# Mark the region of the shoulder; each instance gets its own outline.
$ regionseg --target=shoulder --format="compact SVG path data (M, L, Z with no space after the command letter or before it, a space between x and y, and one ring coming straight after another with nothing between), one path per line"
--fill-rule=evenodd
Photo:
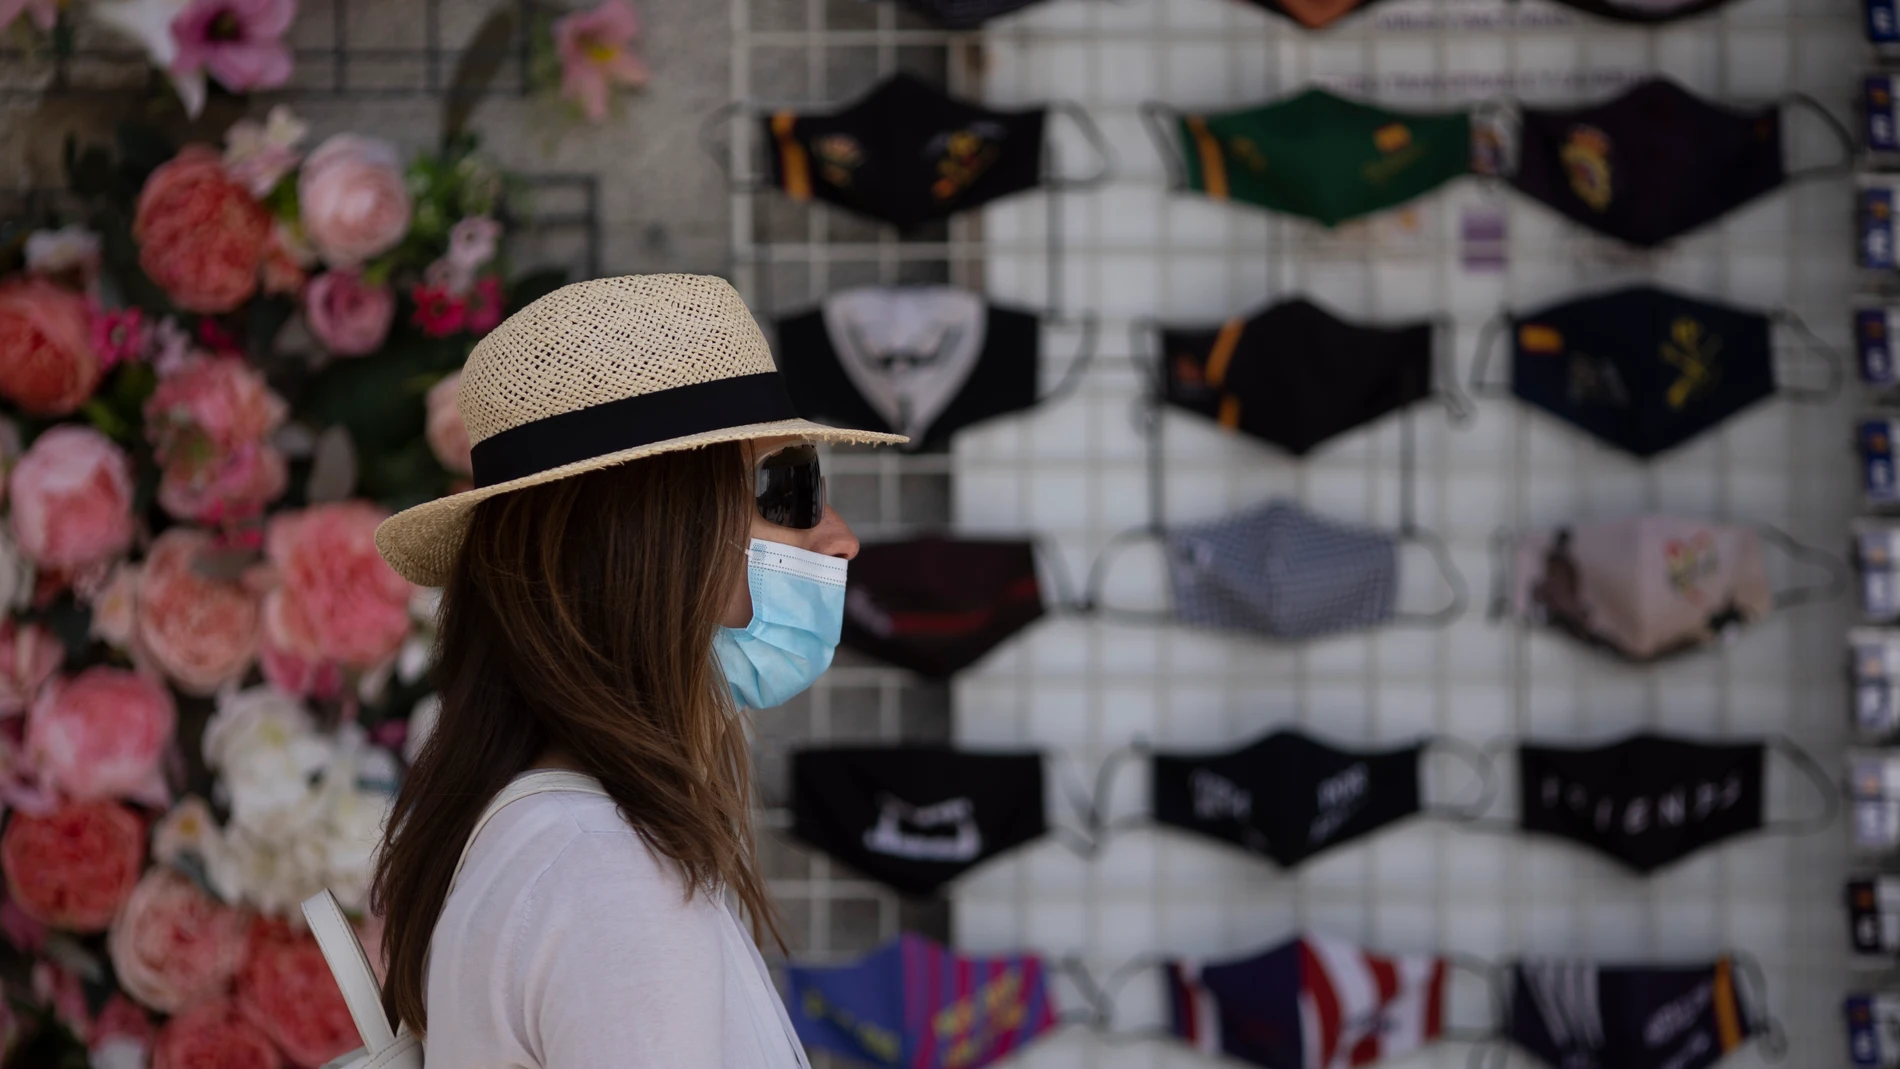
M687 886L673 861L655 853L621 814L613 798L577 792L547 792L516 801L499 812L475 840L464 871L450 897L492 898L484 892L500 890L509 903L508 914L519 917L598 899L660 908L667 900L685 901Z

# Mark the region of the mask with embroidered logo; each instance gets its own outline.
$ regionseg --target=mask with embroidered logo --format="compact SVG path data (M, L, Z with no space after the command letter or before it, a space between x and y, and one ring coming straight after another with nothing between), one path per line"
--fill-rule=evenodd
M1443 1035L1449 966L1443 959L1420 955L1377 956L1341 939L1310 934L1254 957L1210 964L1182 960L1166 965L1172 1032L1179 1040L1201 1051L1272 1069L1305 1066L1341 1069L1397 1058L1422 1049Z
M1511 393L1607 443L1644 459L1678 446L1778 392L1769 316L1645 286L1634 287L1563 302L1504 320L1511 346ZM1783 395L1803 400L1829 397L1840 388L1841 369L1824 345L1813 349L1827 364L1829 383L1821 387L1782 387ZM1474 387L1482 390L1489 346L1483 345L1473 372ZM1798 321L1786 316L1789 326L1808 334Z
M799 1038L809 1049L834 1053L854 1062L887 1067L934 1066L980 1069L1019 1050L1058 1025L1045 959L1029 954L978 957L958 954L918 934L905 933L854 963L836 966L786 966L786 1006Z
M1434 394L1433 324L1422 323L1390 328L1360 326L1341 321L1312 302L1301 299L1279 303L1247 319L1233 319L1215 330L1162 329L1162 398L1167 402L1302 456L1322 443Z
M1785 739L1711 744L1642 732L1609 745L1587 747L1520 745L1518 750L1520 792L1519 823L1524 832L1562 837L1592 848L1636 872L1647 874L1724 840L1769 827L1765 813L1764 776L1771 746L1812 782L1823 798L1820 815L1773 826L1786 833L1810 832L1831 822L1839 806L1835 787L1813 759Z
M1770 529L1667 516L1644 516L1582 523L1518 536L1511 551L1510 583L1499 606L1524 622L1548 625L1634 661L1647 661L1707 645L1735 628L1763 619L1774 609L1838 594L1841 584L1839 565L1824 554L1798 545ZM1771 588L1763 540L1771 539L1794 559L1827 570L1831 577L1823 584L1777 592Z
M1470 121L1467 113L1415 114L1388 111L1313 88L1281 102L1225 113L1177 115L1160 104L1143 105L1143 115L1179 185L1218 200L1235 200L1313 219L1329 227L1411 200L1470 170Z
M1025 541L927 537L898 542L865 544L853 562L844 607L843 645L908 669L928 678L946 678L968 666L1045 614L1044 598L1037 574L1033 543Z
M1232 843L1290 868L1315 855L1423 811L1420 765L1430 743L1372 752L1340 750L1292 731L1278 731L1242 749L1224 754L1155 754L1152 760L1152 802L1155 821ZM1490 774L1482 755L1466 754L1478 767L1488 795L1458 816L1474 816L1488 805Z
M778 112L763 119L765 140L771 147L771 182L796 200L820 199L906 229L1042 184L1046 108L998 112L953 99L910 74L898 73L885 80L855 104L831 113Z
M778 321L778 357L795 409L807 419L850 426L911 428L909 450L931 450L943 448L959 429L988 419L1028 409L1049 398L1040 395L1041 323L1033 314L991 305L977 294L948 286L855 288L831 295L819 309ZM1067 389L1093 352L1093 330L1086 328L1083 348L1050 396Z
M1791 173L1784 167L1781 107L1738 108L1707 102L1672 81L1658 78L1641 82L1607 103L1572 109L1523 108L1516 132L1515 167L1506 164L1513 186L1584 226L1638 247L1654 246L1701 227L1793 179L1838 170L1835 165ZM1852 137L1823 109L1806 97L1790 97L1789 102L1813 108L1837 133L1852 158Z
M1038 753L968 753L940 746L805 749L793 753L791 764L794 829L799 838L900 891L919 896L934 894L943 884L988 859L1046 834L1042 758Z
M1740 981L1746 974L1759 990L1759 973L1730 956L1710 963L1676 967L1648 966L1607 966L1572 960L1527 960L1512 967L1506 1035L1511 1042L1553 1069L1707 1069L1754 1039L1760 1039L1769 1058L1777 1060L1784 1049L1779 1030Z

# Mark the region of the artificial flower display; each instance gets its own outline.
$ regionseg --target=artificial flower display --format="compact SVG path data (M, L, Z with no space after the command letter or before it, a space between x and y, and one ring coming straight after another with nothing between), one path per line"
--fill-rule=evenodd
M509 281L505 235L517 213L510 180L481 160L467 136L412 160L379 138L336 132L306 151L307 126L282 107L232 125L222 143L167 147L154 132L126 132L116 148L82 147L71 155L74 214L14 221L22 240L0 248L0 1054L0 1066L317 1067L359 1044L349 1012L298 912L302 900L327 887L359 920L371 948L379 923L366 913L377 848L406 764L429 727L408 730L412 710L430 708L427 669L435 600L393 572L374 549L374 528L391 511L467 485L470 447L455 401L458 371L472 344L510 309L566 281L554 272ZM174 75L253 86L280 76L288 0L188 0Z

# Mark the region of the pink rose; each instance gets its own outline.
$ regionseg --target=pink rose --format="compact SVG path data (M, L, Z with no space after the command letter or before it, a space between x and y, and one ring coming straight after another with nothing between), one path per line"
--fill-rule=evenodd
M226 450L270 436L283 422L289 409L284 400L272 391L263 373L239 358L201 356L161 379L144 407L148 435L162 461L181 448L192 448L201 437L214 447Z
M461 378L461 371L452 373L430 388L425 396L426 416L426 439L437 460L448 471L465 475L472 474L471 446L466 428L459 411L457 392Z
M243 913L215 901L189 878L167 867L155 867L140 880L112 925L107 948L118 981L127 993L151 1008L174 1014L196 1003L224 994L244 962L248 946L249 920Z
M191 145L152 172L138 198L132 234L140 249L140 268L183 310L206 314L231 312L255 294L272 217L249 190L226 172L220 154L209 146Z
M141 570L136 565L120 562L90 599L91 619L90 634L119 650L131 649L136 622L136 600Z
M313 1069L362 1043L343 997L313 936L292 933L282 922L258 920L253 927L248 961L238 976L236 1001L242 1013L275 1042L294 1066Z
M128 798L152 804L165 804L169 796L159 770L159 760L173 736L177 712L166 687L133 671L97 665L68 680L52 682L42 691L27 715L26 754L45 780L65 797L81 800Z
M266 533L266 552L277 573L278 585L267 594L264 606L266 643L307 661L333 661L351 669L369 669L395 654L409 631L411 586L388 566L375 548L373 535L384 514L369 503L357 501L316 505L301 511L273 515Z
M39 436L15 466L9 478L12 529L22 552L42 567L73 570L105 562L127 550L135 533L131 507L133 488L131 466L127 455L106 436L87 426L67 424L53 427Z
M369 354L381 346L393 322L396 308L395 295L388 286L365 284L358 273L348 270L332 270L311 280L305 292L305 319L313 335L332 353L339 356L357 356Z
M215 580L199 574L193 563L213 546L212 535L201 530L173 526L158 538L148 553L136 603L136 646L185 693L208 697L226 683L238 680L250 666L256 651L260 619L259 599L241 583Z
M272 644L267 630L259 651L259 665L266 682L280 691L301 698L314 698L323 702L341 693L345 681L340 666L334 661L308 660Z
M168 514L182 520L214 524L233 524L261 516L266 506L284 493L288 484L288 468L283 454L267 442L246 444L230 452L172 462L163 469L156 500Z
M97 1066L144 1065L157 1031L146 1012L123 994L113 993L93 1022L87 1041L89 1053L93 1055L92 1064ZM114 1060L102 1055L113 1048L127 1049L137 1053Z
M64 660L65 650L61 641L40 625L7 619L0 622L0 718L15 716L25 711Z
M333 267L353 267L394 247L408 230L412 207L395 148L386 142L353 134L337 134L325 141L306 159L298 179L299 204L306 235L324 261Z
M217 999L197 1006L171 1019L160 1029L152 1050L151 1069L281 1069L283 1060L267 1035L246 1019L232 999Z
M14 811L0 840L0 867L4 868L9 893L28 916L54 927L77 932L104 931L134 888L143 866L145 827L138 815L120 803L102 802L71 803L40 816Z
M93 394L105 370L92 343L92 324L89 305L82 295L40 278L28 277L0 283L0 396L16 403L29 414L59 417L73 412Z

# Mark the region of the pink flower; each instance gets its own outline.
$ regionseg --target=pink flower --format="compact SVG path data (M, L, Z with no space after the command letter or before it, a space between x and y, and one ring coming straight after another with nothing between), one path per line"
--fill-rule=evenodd
M466 428L459 411L457 393L461 378L461 371L449 375L429 389L425 397L426 416L425 435L432 452L446 470L463 475L472 475L471 446Z
M42 567L73 570L107 562L129 548L135 531L131 507L133 488L131 466L127 455L100 432L81 425L59 424L40 435L13 468L9 480L12 531L23 553Z
M43 627L32 623L21 623L8 619L0 623L0 718L15 716L25 711L64 661L65 650L62 642Z
M562 95L579 104L589 121L601 122L606 116L610 91L615 83L637 88L648 80L644 63L629 48L638 31L637 17L625 0L606 0L591 10L561 17L551 28L562 66Z
M92 1065L99 1066L144 1065L157 1031L146 1012L123 994L113 993L93 1022L87 1043ZM129 1052L114 1060L107 1052L116 1048Z
M222 995L244 963L248 946L249 923L245 914L215 901L188 877L162 866L153 868L135 887L110 930L107 947L116 977L125 991L143 1004L165 1013L176 1013L199 1002Z
M305 319L313 335L332 353L339 356L359 356L371 353L381 346L389 331L395 315L395 295L387 286L366 284L359 273L352 270L332 270L311 280L304 293Z
M386 142L351 134L337 134L325 141L306 159L298 180L299 203L305 234L324 261L333 267L353 267L394 247L409 229L411 203L394 147Z
M89 601L91 612L90 634L119 650L129 650L133 642L136 619L136 601L141 570L135 565L121 562L114 568L105 581L92 595Z
M170 692L162 685L133 671L97 665L65 681L56 681L43 688L27 715L26 755L45 781L63 797L85 801L122 797L160 806L170 800L158 764L175 731L176 711Z
M0 396L12 401L31 415L55 416L69 415L91 396L105 370L92 344L89 303L82 295L36 276L0 282Z
M445 258L461 272L470 276L495 258L501 231L501 223L487 216L469 216L460 220L451 228L449 250Z
M4 31L23 13L27 14L40 31L50 33L56 26L61 0L0 0L0 31ZM5 1045L0 1043L0 1055L5 1053Z
M91 314L89 322L92 347L98 357L100 370L104 372L122 362L138 360L143 354L148 341L148 332L143 320L143 313L135 306L118 309L97 309Z
M215 315L236 309L256 292L259 270L271 228L271 216L249 191L226 172L219 153L206 145L190 145L152 172L139 196L133 227L141 268L182 310Z
M486 334L500 323L503 317L503 306L504 298L499 277L488 275L476 282L468 297L465 328L474 335Z
M266 644L311 662L334 661L350 669L368 670L394 655L409 632L411 585L393 571L374 548L374 531L384 514L368 502L353 501L316 505L298 512L279 513L271 518L266 535L266 553L277 573L278 585L265 596L264 621Z
M444 285L419 284L412 289L411 297L416 306L411 322L430 337L445 337L461 331L467 323L468 304Z
M266 682L278 690L297 697L326 701L341 693L345 681L340 667L336 662L306 659L274 645L267 632L259 651L259 665Z
M69 803L44 815L13 812L0 839L0 868L4 868L9 895L27 915L52 927L85 933L105 930L135 886L143 866L145 827L139 815L116 802Z
M312 1069L350 1050L361 1042L344 999L313 936L293 933L281 922L258 920L253 927L249 958L237 980L237 1003L244 1016L271 1038L295 1066Z
M278 219L273 224L270 236L267 242L261 267L263 290L269 294L296 294L304 285L307 278L307 269L315 263L315 255L288 224Z
M203 356L162 379L146 404L147 434L162 460L179 449L192 447L191 438L204 437L214 447L228 449L268 437L284 422L288 405L272 391L263 373L240 359Z
M171 70L174 76L204 70L230 90L237 92L280 87L289 81L293 67L292 56L281 40L296 14L296 0L193 0L171 21L170 30L177 49Z
M233 525L260 517L266 506L284 493L288 484L288 466L282 453L268 442L246 444L230 451L199 460L188 458L164 467L156 500L167 513L182 520L217 525Z
M240 582L215 580L199 574L193 565L198 556L214 547L209 532L173 526L155 541L147 557L137 599L136 647L187 695L210 696L226 683L238 680L251 665L258 643L260 620L259 599Z
M203 1003L171 1019L160 1029L152 1050L150 1069L281 1069L283 1060L269 1037L247 1019L232 999L219 999Z

